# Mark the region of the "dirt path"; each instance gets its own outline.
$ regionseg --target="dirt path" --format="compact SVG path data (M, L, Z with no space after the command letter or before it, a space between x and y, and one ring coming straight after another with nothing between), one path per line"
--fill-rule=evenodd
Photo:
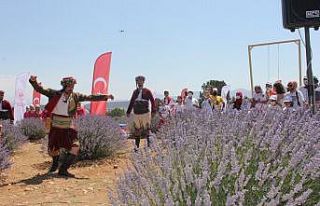
M124 152L126 153L115 160L111 161L104 160L104 161L82 163L70 169L70 172L75 174L77 178L61 178L55 174L53 175L45 175L50 165L50 157L44 154L40 153L41 149L41 145L36 143L27 143L13 155L13 164L10 170L5 171L6 179L4 184L0 185L0 205L57 205L109 205L107 190L109 188L115 188L116 181L128 164L128 155L130 155L130 150ZM118 165L118 169L114 169L114 165Z

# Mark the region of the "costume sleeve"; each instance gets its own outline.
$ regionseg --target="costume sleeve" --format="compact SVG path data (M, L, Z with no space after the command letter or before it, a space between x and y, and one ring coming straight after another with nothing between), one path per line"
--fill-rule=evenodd
M30 83L34 89L35 90L40 93L48 97L50 97L54 96L54 94L58 91L49 88L47 89L43 88L37 81L32 81L30 78L29 81Z
M108 95L87 95L79 93L77 93L78 100L79 102L88 101L107 101L108 99Z
M135 91L134 91L131 97L129 105L126 113L129 114L131 113L133 106L133 104L136 98L135 97Z
M13 121L14 120L14 116L13 111L11 104L7 101L7 105L8 105L7 107L9 114L10 121L11 119Z

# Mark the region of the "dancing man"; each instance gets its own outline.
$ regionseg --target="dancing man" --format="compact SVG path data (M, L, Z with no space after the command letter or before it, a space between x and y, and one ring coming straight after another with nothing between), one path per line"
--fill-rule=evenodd
M136 151L138 150L141 138L147 138L147 142L149 147L150 145L150 141L149 137L151 122L151 114L152 114L152 117L156 112L155 102L152 94L150 90L146 88L144 88L145 77L143 76L137 76L135 79L137 88L134 91L131 98L129 106L128 105L127 116L129 117L133 108L133 131L131 131L135 140L136 147L135 150ZM151 103L151 113L150 115L149 104L149 100Z
M46 112L51 118L51 126L48 137L48 152L50 156L52 156L53 161L49 173L53 173L59 168L58 175L69 177L73 177L76 176L68 172L68 170L76 158L79 153L80 145L77 137L77 133L74 124L78 102L87 101L106 101L115 98L111 95L86 95L73 92L76 81L73 77L68 77L61 79L62 90L44 89L38 82L36 76L31 76L29 81L35 90L49 98L48 104L45 106ZM60 161L60 168L59 165L59 159Z

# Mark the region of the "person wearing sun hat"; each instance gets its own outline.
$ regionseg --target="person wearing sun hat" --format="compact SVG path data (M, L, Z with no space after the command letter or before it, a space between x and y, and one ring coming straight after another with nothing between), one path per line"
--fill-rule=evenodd
M283 108L284 112L286 110L293 110L293 102L291 96L288 95L284 97L283 102L284 106Z
M84 101L106 101L114 98L113 95L101 94L103 95L86 95L74 92L74 87L77 82L73 77L65 77L60 82L62 89L58 90L50 89L51 88L46 89L38 83L36 76L31 76L29 81L34 89L38 92L48 97L49 99L48 103L45 107L45 114L51 118L51 125L48 136L48 152L53 160L49 173L53 173L59 168L58 175L69 177L73 177L75 176L67 171L76 158L79 152L80 145L77 136L77 131L74 125L74 120L76 115L77 103ZM60 160L60 168L59 165L59 158Z
M280 104L278 104L277 99L277 95L271 95L269 98L269 103L268 107L271 108L278 109L276 108L281 108Z

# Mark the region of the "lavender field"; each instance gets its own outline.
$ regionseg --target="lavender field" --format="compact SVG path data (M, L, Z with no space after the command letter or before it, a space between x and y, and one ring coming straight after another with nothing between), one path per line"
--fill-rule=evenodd
M3 132L1 136L0 137L0 179L1 181L1 176L3 171L11 166L12 162L10 161L11 155L13 152L15 150L27 141L27 137L23 135L23 134L19 128L13 125L6 121L2 121L3 128Z
M224 113L214 113L211 117L204 113L190 113L171 119L169 124L162 128L157 134L152 148L140 151L132 156L132 165L120 179L116 192L110 192L110 198L114 205L210 205L308 205L320 205L320 118L320 114L312 115L309 111L299 110L294 112L270 109L260 111L256 110L239 112L231 111Z

